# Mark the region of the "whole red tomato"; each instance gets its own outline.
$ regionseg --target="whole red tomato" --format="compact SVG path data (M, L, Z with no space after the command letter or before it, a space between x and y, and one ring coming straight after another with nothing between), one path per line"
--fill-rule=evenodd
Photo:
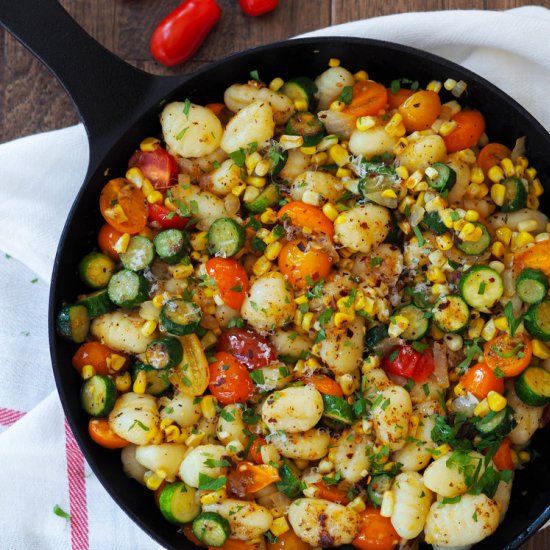
M253 330L251 329L244 329L235 328L224 331L220 336L217 343L217 350L227 352L232 354L250 369L255 369L265 367L274 362L277 358L277 354L268 340Z

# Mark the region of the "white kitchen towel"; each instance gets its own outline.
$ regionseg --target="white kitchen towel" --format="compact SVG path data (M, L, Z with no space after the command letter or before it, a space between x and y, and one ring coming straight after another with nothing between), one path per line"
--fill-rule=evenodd
M78 550L115 548L120 550L159 548L157 544L132 523L113 502L87 466L66 423L54 386L49 357L47 335L47 293L55 250L67 213L85 174L88 155L85 131L81 125L22 139L0 146L0 318L0 361L2 376L0 397L0 548L14 550L71 548ZM527 108L546 128L550 128L550 104L545 100L550 83L550 11L540 7L530 6L503 12L477 11L456 11L402 14L359 21L316 31L309 35L338 35L367 37L402 43L444 56L473 70L497 85ZM53 513L55 504L70 514L70 522Z

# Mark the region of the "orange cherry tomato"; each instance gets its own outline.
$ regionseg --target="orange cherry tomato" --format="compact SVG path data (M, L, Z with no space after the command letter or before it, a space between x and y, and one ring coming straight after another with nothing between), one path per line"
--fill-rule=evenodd
M321 394L336 396L342 398L343 396L343 392L341 387L336 381L329 377L325 375L319 374L314 374L305 378L301 379L307 384L312 384Z
M396 92L392 93L390 89L387 89L388 97L388 105L390 110L396 109L407 99L414 93L411 89L401 88Z
M475 146L485 130L485 121L483 116L479 111L471 110L465 110L457 113L450 119L456 121L457 125L451 133L443 138L447 149L447 153L452 153Z
M93 341L82 344L75 353L72 359L73 367L80 373L85 365L92 365L97 374L106 375L112 373L107 364L107 359L115 352L108 347L98 342Z
M505 437L502 441L499 447L493 456L492 460L497 468L501 471L506 470L513 470L514 466L511 449L511 442L509 438Z
M493 372L493 371L486 363L477 363L469 368L467 372L461 377L460 382L464 388L480 400L484 399L491 390L502 394L504 391L504 382L502 378L497 378Z
M278 262L279 268L282 274L286 276L291 285L298 288L303 288L307 287L310 280L315 282L322 278L326 278L329 274L331 270L331 262L329 254L323 250L311 247L308 250L308 245L306 239L296 239L284 245L279 255Z
M116 243L123 233L115 229L106 222L100 229L98 236L98 245L101 251L105 254L109 256L116 261L120 258L118 253L114 247Z
M135 234L140 232L146 225L148 213L148 208L147 201L142 191L129 181L123 178L117 178L109 181L103 188L100 195L100 210L107 223L119 231L124 233ZM117 205L121 207L123 211L123 216L127 219L115 217L117 215L112 215L113 209Z
M94 442L105 448L112 449L118 449L129 445L130 443L116 434L110 427L109 422L107 418L91 418L89 421L88 431L90 436Z
M321 233L326 235L332 239L334 235L334 226L331 220L324 214L320 208L300 201L294 201L286 204L279 210L277 215L279 220L285 221L286 219L290 220L291 224L303 228L307 228L316 233Z
M261 490L271 484L280 480L278 469L268 464L263 464L259 465L244 461L238 463L237 468L231 471L227 477L227 488L230 493L241 498L247 495L255 493Z
M263 436L259 436L254 439L249 449L248 456L257 464L263 464L263 460L261 454L261 448L267 444L266 440Z
M320 481L315 483L316 487L318 488L319 492L318 498L325 499L336 503L346 505L351 501L347 496L347 492L343 490L339 489L335 486L331 486L322 481Z
M213 258L208 260L205 267L208 275L215 280L216 286L221 298L226 305L234 309L240 309L249 289L249 281L247 273L241 263L234 259L228 258Z
M425 130L431 127L441 112L441 102L438 94L432 91L426 90L422 90L416 92L411 95L399 106L398 111L402 117L402 122L408 132Z
M550 241L542 241L534 244L534 245L527 249L515 254L514 261L514 270L517 275L523 268L540 269L550 278Z
M513 337L505 333L498 336L487 342L484 347L484 355L486 363L493 371L497 368L503 373L505 377L511 377L516 376L526 369L530 363L532 356L532 346L530 338L525 334L517 335Z
M389 518L381 516L380 511L374 508L368 508L361 513L362 523L361 529L359 535L352 541L352 545L361 550L393 550L400 540L400 537L394 528Z
M503 144L497 143L489 143L480 150L477 159L477 164L483 171L486 175L489 170L492 167L499 164L505 158L509 158L511 155L511 150Z
M219 402L223 404L244 403L252 396L254 389L254 385L248 373L247 367L241 363L232 355L226 352L217 352L215 355L216 361L210 364L210 378L209 387L210 391Z
M352 92L352 99L350 104L343 109L344 113L357 117L369 115L376 115L387 106L388 99L388 95L385 87L378 83L369 80L357 82L353 85Z
M298 537L291 527L289 530L282 534L277 536L277 542L267 542L267 550L310 550L312 547Z
M260 550L260 542L252 544L247 541L240 540L236 539L228 538L223 545L215 547L211 546L208 547L208 550Z
M218 117L221 113L226 107L224 103L210 103L206 105L206 109L207 108L213 112Z

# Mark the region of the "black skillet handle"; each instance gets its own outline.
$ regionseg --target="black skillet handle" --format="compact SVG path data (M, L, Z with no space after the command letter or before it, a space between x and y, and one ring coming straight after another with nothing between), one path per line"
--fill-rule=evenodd
M86 127L90 143L90 164L107 152L113 144L113 139L129 126L136 114L141 112L175 85L173 77L160 77L151 75L131 66L114 55L98 43L79 26L56 0L0 0L0 24L11 33L54 73L73 100Z

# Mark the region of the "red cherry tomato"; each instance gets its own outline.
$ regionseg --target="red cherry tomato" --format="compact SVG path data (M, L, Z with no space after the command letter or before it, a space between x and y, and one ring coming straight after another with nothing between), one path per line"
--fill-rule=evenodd
M409 345L405 345L397 348L384 358L383 365L384 370L390 373L412 379L416 382L422 382L426 380L434 370L434 361L432 353L428 350L421 354Z
M189 221L189 218L181 216L173 212L168 208L160 204L150 204L149 209L148 218L149 222L155 222L163 229L185 229Z
M178 180L179 167L175 159L166 150L161 147L157 147L154 151L136 151L129 160L129 167L138 167L147 178L149 179L156 189L163 190L176 184Z
M206 266L206 271L209 276L214 279L218 291L221 298L226 305L234 309L240 309L247 293L249 289L249 283L248 276L243 266L236 260L228 258L214 258L207 261Z
M247 368L232 355L226 352L216 352L216 361L210 364L210 379L209 388L211 393L222 405L238 403L245 403L252 395L254 391L254 385L248 373Z
M220 336L217 343L217 350L227 352L233 355L250 369L255 369L265 367L274 362L277 358L277 354L268 340L251 329L244 329L234 328L223 332Z
M221 17L221 11L215 0L186 0L171 12L159 23L152 36L150 46L153 57L163 65L172 66L186 61L194 55L208 34Z
M278 0L240 0L240 4L243 10L247 15L252 16L259 16L274 10L278 4Z

